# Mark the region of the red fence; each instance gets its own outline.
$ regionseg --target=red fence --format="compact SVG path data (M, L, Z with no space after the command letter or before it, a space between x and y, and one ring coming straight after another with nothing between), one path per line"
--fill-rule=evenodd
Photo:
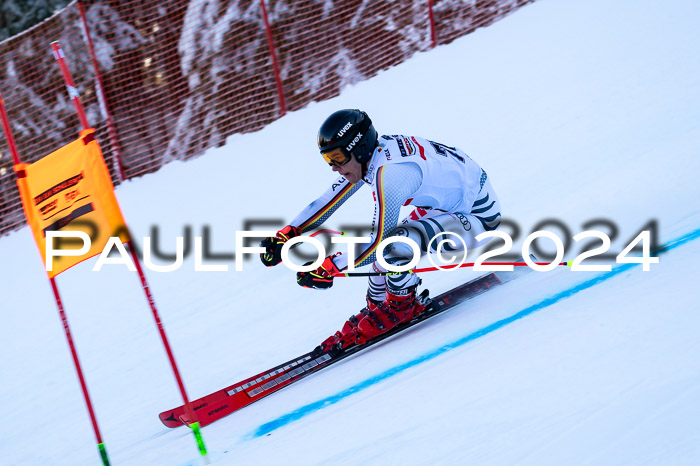
M48 45L57 39L64 48L90 122L95 128L115 182L154 171L171 160L194 157L211 147L223 145L228 135L258 130L291 110L338 95L345 85L361 81L437 44L445 44L480 27L486 26L532 0L348 0L339 2L313 0L173 0L163 3L144 0L86 0L74 3L34 28L0 43L0 83L22 160L32 162L74 139L80 127ZM25 224L4 137L0 141L0 235ZM94 51L94 62L90 53L90 41Z

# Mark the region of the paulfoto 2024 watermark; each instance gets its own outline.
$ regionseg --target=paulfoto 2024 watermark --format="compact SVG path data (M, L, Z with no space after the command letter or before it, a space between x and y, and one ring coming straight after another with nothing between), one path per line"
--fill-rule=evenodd
M477 271L511 271L514 265L525 265L539 272L549 271L565 263L574 271L606 272L612 269L612 263L598 263L602 259L610 259L611 237L617 237L617 228L611 221L595 220L582 225L596 224L605 226L611 235L593 228L570 236L568 227L559 221L548 219L537 225L555 227L565 233L564 239L548 229L537 229L526 236L519 251L513 251L513 236L520 236L520 228L511 220L503 225L515 235L499 230L485 232L475 237L478 242L489 241L473 263L467 263L468 248L460 236L451 232L440 232L430 239L427 250L435 252L427 256L432 265L438 270L453 270L467 265ZM389 272L398 273L409 271L417 265L423 254L418 244L406 236L390 236L382 240L376 248L376 261ZM286 242L281 251L282 263L294 272L310 272L320 266L327 255L325 245L314 236L298 236ZM45 265L46 271L52 271L54 258L65 256L83 256L91 250L92 238L84 231L46 231ZM650 271L650 265L660 261L652 255L656 247L656 222L652 221L644 225L652 227L638 232L615 258L615 263L639 263L644 271ZM157 272L175 272L183 266L185 257L190 251L191 235L186 248L184 236L175 237L176 253L167 257L173 262L166 265L154 263L153 256L163 259L164 253L154 253L151 237L143 237L141 255L147 269ZM235 260L235 271L243 271L244 259L265 252L263 247L246 245L251 240L275 236L276 231L241 230L235 232L235 252L229 256ZM137 270L118 235L108 239L91 271L101 271L104 265L122 265L132 272ZM204 262L211 255L208 244L209 234L208 228L206 236L194 236L194 272L229 272L229 264ZM357 246L369 243L372 239L367 236L335 236L330 238L330 243L344 245L348 260L348 273L354 270ZM388 264L384 258L384 250L396 241L408 245L412 251L411 261L403 265ZM312 260L303 265L297 263L291 258L292 249L302 243L310 245L316 253ZM572 240L585 246L576 256L563 262ZM80 247L69 249L57 246L56 239L69 239ZM548 243L550 251L545 253L537 241ZM508 261L518 257L524 264ZM458 249L458 253L444 254L448 250Z

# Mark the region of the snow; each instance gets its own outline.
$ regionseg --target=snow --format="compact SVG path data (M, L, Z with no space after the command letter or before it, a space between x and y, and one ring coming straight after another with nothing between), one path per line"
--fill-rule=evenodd
M230 137L225 145L189 162L173 162L158 172L120 185L116 192L136 239L151 235L151 225L159 226L161 249L172 253L176 239L189 224L195 237L211 227L212 253L232 253L245 219L290 219L334 178L315 149L315 132L327 114L342 107L366 109L382 134L416 134L463 148L487 170L507 215L522 228L514 250L540 219L557 218L576 234L589 219L612 219L620 231L610 250L619 252L649 219L658 220L661 243L673 245L649 271L618 265L610 274L575 273L565 269L523 277L202 429L213 464L476 464L483 465L640 464L700 464L700 318L695 267L700 257L699 161L700 133L700 7L695 1L540 1L490 26L348 88L338 97L294 112L256 133ZM148 272L148 278L190 396L196 398L310 350L361 307L366 283L356 279L338 279L330 292L311 291L296 286L293 273L282 267L265 269L253 258L237 273L233 261L212 262L229 265L229 272L195 273L191 256L177 273ZM188 429L166 429L156 416L181 400L137 277L116 265L92 274L93 258L57 278L109 456L114 465L200 464L195 443ZM0 464L98 464L99 457L56 308L31 235L26 227L0 240L2 312L5 330L0 364L3 422L0 426ZM370 193L362 189L327 224L331 228L371 221ZM424 273L424 283L435 295L475 275L471 271ZM570 259L581 251L577 244L566 255Z

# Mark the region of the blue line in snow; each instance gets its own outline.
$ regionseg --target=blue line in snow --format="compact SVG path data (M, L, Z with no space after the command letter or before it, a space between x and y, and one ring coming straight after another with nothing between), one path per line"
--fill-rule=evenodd
M606 272L547 298L518 312L510 317L505 318L471 333L457 340L430 351L416 358L374 376L335 394L320 400L301 407L276 419L261 425L253 432L247 435L246 439L252 439L263 436L277 429L322 409L381 382L408 369L435 358L445 353L495 331L513 322L554 304L579 292L583 291L639 265L640 264L623 264L614 267L610 272ZM672 240L665 244L655 253L661 255L700 237L700 228L692 232Z

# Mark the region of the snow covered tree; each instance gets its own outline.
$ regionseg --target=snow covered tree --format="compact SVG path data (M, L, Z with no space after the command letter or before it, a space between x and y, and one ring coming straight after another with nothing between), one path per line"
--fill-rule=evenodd
M0 6L0 40L4 40L27 29L51 16L57 11L63 8L68 4L70 0L4 0Z

